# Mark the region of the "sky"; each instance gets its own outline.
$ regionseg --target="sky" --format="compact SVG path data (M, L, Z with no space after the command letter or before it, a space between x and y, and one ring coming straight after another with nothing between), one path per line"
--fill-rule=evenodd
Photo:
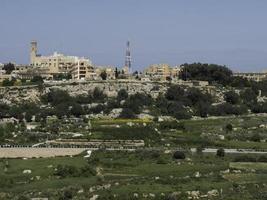
M126 45L127 40L131 42L132 63L133 70L140 70L151 64L166 63L173 65L196 62L211 63L229 66L233 71L259 72L267 69L267 28L266 24L267 16L267 0L157 0L0 0L0 63L5 63L11 61L21 64L29 64L29 47L31 40L38 40L38 54L49 55L55 51L69 55L89 57L95 65L110 65L120 67L124 65Z

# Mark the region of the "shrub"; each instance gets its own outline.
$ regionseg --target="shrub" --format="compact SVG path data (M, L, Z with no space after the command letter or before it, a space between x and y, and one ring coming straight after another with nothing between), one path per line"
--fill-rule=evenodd
M65 166L61 165L58 165L54 174L54 175L59 176L62 178L69 177L74 177L78 175L78 169L76 167L72 166L64 165Z
M261 155L258 159L257 161L260 162L267 162L267 156L263 155Z
M255 156L251 157L253 156L246 155L243 155L235 157L234 161L237 162L256 162L257 160Z
M251 137L251 141L258 142L260 142L261 138L261 136L257 133L256 133Z
M120 114L119 118L131 119L136 117L134 112L129 108L123 108L122 112Z
M230 91L226 93L225 92L224 97L225 101L231 104L237 104L239 101L239 95L233 91Z
M124 89L120 89L122 90L119 90L117 97L118 101L124 100L128 98L128 92Z
M223 148L219 148L216 153L217 156L220 157L224 157L225 155L225 150Z
M232 124L227 124L225 128L227 132L231 132L233 129L233 128Z
M156 163L159 164L167 164L167 161L164 159L160 157L157 161Z
M185 153L181 151L177 151L173 154L173 158L176 159L185 159Z
M185 128L184 123L182 123L172 120L174 121L166 121L160 122L159 127L160 125L160 129L175 129L184 130Z

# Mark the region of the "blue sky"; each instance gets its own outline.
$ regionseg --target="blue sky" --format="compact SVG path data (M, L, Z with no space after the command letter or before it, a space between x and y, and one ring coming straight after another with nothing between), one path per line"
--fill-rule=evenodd
M133 61L133 69L141 69L150 64L157 63L168 63L172 65L178 65L183 63L202 62L213 63L225 65L236 71L261 71L267 68L267 28L266 24L267 14L267 0L261 0L149 0L0 0L0 62L14 61L25 64L29 63L29 44L32 39L38 40L39 53L46 55L56 51L66 54L89 57L96 65L114 65L120 67L124 64L126 41L130 39Z

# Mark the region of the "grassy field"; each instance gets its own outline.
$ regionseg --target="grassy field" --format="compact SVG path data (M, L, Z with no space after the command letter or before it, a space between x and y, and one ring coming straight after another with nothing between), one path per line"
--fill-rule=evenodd
M191 120L184 120L165 125L161 122L155 122L148 120L117 119L113 120L92 120L90 129L85 129L87 123L83 122L81 127L76 131L83 134L82 138L107 140L112 139L141 139L145 141L146 147L156 147L157 150L139 150L132 152L118 151L114 152L102 150L95 151L90 158L84 158L84 154L72 157L66 157L31 159L26 160L20 159L0 159L0 199L19 199L19 197L49 197L49 199L70 199L65 196L71 196L75 199L89 199L94 195L99 195L99 199L165 199L175 191L178 199L188 199L191 191L198 191L202 199L230 199L234 200L253 199L267 199L267 167L266 163L254 162L235 162L235 155L227 155L223 159L212 155L196 154L192 155L186 151L186 160L173 160L173 152L167 151L168 147L172 149L199 147L250 148L267 150L267 142L263 142L267 137L267 118L262 116L248 116L246 117ZM255 134L259 134L262 141L252 141L251 137ZM57 170L59 165L63 166L63 173L59 174ZM232 124L232 130L226 130L226 124ZM207 193L216 189L216 195L212 196ZM29 174L22 172L25 170L32 170ZM68 132L64 128L65 124L59 130ZM75 130L75 125L71 129ZM68 135L64 137L72 137Z
M127 152L119 151L113 152L100 150L94 152L90 158L86 159L81 155L74 157L61 157L46 159L7 159L1 160L0 165L1 170L0 175L0 200L3 194L10 195L11 200L22 195L29 197L43 197L47 196L51 199L60 199L68 190L77 199L87 199L95 194L100 195L98 199L113 199L115 194L118 198L116 199L128 199L126 196L133 198L137 193L142 200L147 194L150 199L165 199L174 192L179 192L179 199L188 199L187 191L199 191L201 195L205 195L210 191L215 190L219 193L211 199L253 199L249 197L255 197L254 193L254 184L258 185L260 191L265 191L264 184L267 180L267 176L262 169L266 166L265 163L246 163L232 163L233 157L219 158L213 155L193 155L187 154L187 159L183 160L173 160L172 153L168 153L161 151L145 151ZM79 169L88 165L97 171L97 175L71 177L73 176L59 177L55 174L55 170L59 164L75 167ZM230 168L238 169L249 168L257 169L255 173L244 171L237 174L231 171L226 174L221 173ZM31 174L23 174L24 169L31 170ZM245 187L246 190L238 190Z
M230 168L244 170L255 170L258 171L256 170L266 171L267 173L267 163L257 162L231 162L230 164Z

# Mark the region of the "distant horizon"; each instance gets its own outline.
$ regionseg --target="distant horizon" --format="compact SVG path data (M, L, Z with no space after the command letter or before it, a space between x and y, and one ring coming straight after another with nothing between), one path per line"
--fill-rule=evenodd
M2 0L0 4L0 18L5 19L0 22L1 31L0 42L0 63L14 62L18 64L29 64L29 54L30 42L35 39L38 43L38 54L49 55L56 51L63 54L90 58L95 65L101 66L106 65L115 66L121 68L124 64L127 39L131 42L131 51L133 62L131 69L140 71L152 64L166 63L172 66L196 62L217 64L226 66L235 72L262 72L267 70L267 29L265 25L267 2L263 0L254 1L248 0L228 0L217 2L210 0L205 0L198 2L191 0L169 0L168 3L158 0L137 1L123 0L118 0L111 2L106 0L92 1L80 0L76 1L68 0L63 2L58 0L36 1L32 0L22 1L16 0L12 1Z

